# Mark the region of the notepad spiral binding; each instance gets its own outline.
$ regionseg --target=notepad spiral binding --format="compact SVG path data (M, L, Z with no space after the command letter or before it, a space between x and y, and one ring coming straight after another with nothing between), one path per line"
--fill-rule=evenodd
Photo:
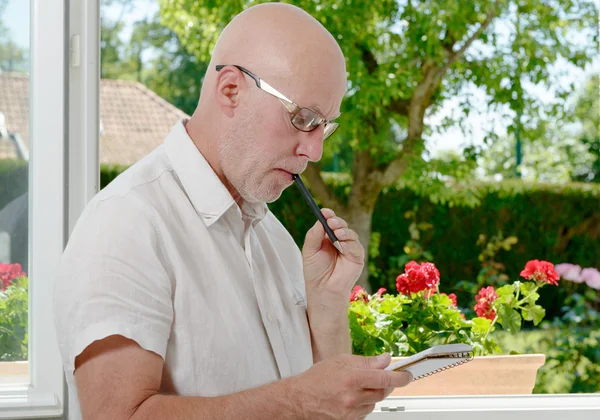
M463 352L461 353L457 353L444 355L444 358L448 357L459 358L467 358L460 361L428 373L415 377L414 380L422 379L437 373L450 369L468 362L473 359L473 354L469 352Z

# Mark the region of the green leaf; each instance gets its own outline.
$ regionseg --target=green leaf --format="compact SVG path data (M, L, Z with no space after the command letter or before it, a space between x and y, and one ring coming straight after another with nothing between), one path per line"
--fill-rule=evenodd
M402 311L402 306L396 299L389 297L391 298L387 298L382 302L381 303L378 308L379 312L387 314L392 314L397 312Z
M511 296L514 294L515 288L514 284L508 284L497 289L496 292L499 298L503 296Z
M520 290L522 295L525 296L531 293L536 287L536 286L535 282L525 281L527 282L521 282L520 285Z
M510 284L499 288L496 291L498 297L495 302L496 306L507 304L508 305L513 305L516 301L515 297L515 293L516 289L515 284Z
M407 336L401 330L396 330L393 335L395 342L394 341L395 347L395 352L391 355L396 356L401 356L406 354L409 350L409 345Z
M491 324L491 320L481 317L475 317L477 318L473 318L472 323L473 321L472 331L476 334L482 335L486 333L489 329Z
M517 311L509 307L505 306L501 306L498 312L498 318L497 322L502 325L504 329L512 332L516 332L520 330L521 326L521 317Z
M545 309L539 305L533 305L522 310L524 320L533 321L535 326L536 326L542 321L545 316Z

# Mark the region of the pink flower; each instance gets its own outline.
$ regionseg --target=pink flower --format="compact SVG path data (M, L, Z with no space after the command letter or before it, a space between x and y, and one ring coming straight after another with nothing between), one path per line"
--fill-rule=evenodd
M22 271L21 265L17 263L13 264L0 264L0 280L1 284L0 285L1 291L4 291L10 284L14 279L27 275Z
M368 294L360 285L356 285L353 290L350 296L350 301L358 301L362 300L364 303L368 302Z
M600 271L595 268L584 268L581 272L581 277L582 281L585 281L588 286L600 291Z
M386 290L385 288L381 288L375 293L378 294L380 296L384 295L383 294L384 292L385 294Z
M555 265L555 270L563 279L577 283L583 282L583 279L581 277L581 266L577 265L565 263Z
M524 270L519 274L524 278L528 280L540 281L548 283L554 285L558 285L558 281L560 277L556 272L554 268L553 264L546 261L541 261L537 260L532 260L527 263Z
M480 290L476 297L476 304L474 308L476 312L479 317L483 317L493 321L496 316L496 313L492 305L493 303L498 297L492 285Z
M413 260L405 265L405 272L397 277L396 282L397 290L401 293L408 295L411 293L417 293L424 290L427 290L429 294L436 291L440 280L440 274L434 264L427 262L420 265Z

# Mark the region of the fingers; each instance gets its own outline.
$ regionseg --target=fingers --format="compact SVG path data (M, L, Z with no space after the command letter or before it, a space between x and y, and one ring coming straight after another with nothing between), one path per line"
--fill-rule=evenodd
M380 389L403 387L412 382L413 378L411 373L407 371L397 371L399 372L380 370L362 370L358 372L357 383L361 388Z
M341 241L358 241L358 234L354 231L350 229L346 228L340 228L333 230L333 231L336 237Z
M317 221L307 232L305 236L304 244L302 250L304 257L308 257L315 254L321 249L321 245L323 240L323 236L325 235L325 231L320 221Z

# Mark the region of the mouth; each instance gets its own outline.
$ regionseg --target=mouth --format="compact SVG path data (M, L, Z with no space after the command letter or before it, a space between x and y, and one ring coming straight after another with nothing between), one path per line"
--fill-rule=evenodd
M276 168L275 171L282 175L287 179L285 180L291 181L293 180L292 175L294 173L280 168Z

